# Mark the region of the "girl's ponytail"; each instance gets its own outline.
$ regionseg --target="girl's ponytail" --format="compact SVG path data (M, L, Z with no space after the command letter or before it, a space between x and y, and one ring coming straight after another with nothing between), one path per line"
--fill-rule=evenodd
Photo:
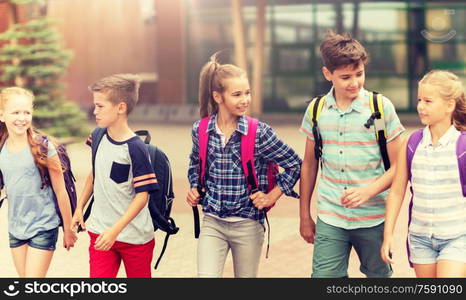
M210 115L218 110L218 106L213 97L214 86L213 88L215 74L219 66L216 55L220 52L218 52L211 56L209 61L203 67L200 74L199 87L200 116L203 118Z

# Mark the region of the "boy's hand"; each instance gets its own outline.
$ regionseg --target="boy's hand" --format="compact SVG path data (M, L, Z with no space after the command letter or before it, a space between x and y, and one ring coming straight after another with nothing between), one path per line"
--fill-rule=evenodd
M300 233L302 237L305 241L309 243L314 244L315 239L315 235L316 225L312 218L301 218L300 221Z
M392 240L391 238L389 239L384 239L383 243L380 250L380 253L382 260L390 264L393 264L394 262L392 258Z
M369 192L366 187L359 187L355 188L349 188L340 198L341 204L346 207L349 208L355 208L360 206L365 203L371 198Z
M98 236L95 242L94 247L96 250L103 251L108 251L113 245L119 233L116 229L110 228L103 233Z
M82 212L82 209L76 208L76 209L72 218L71 227L71 229L77 232L78 232L78 228L81 227L81 230L84 231L86 230Z
M274 198L276 197L271 197L270 193L266 194L260 191L259 191L255 193L251 195L250 194L250 199L251 199L255 207L259 209L263 209L272 206L278 199Z
M198 188L191 188L188 192L187 197L186 199L188 204L193 207L197 206L199 202L200 198L200 195L197 189Z
M64 231L63 242L63 246L69 251L71 247L74 247L74 245L77 239L77 235L75 231L71 229L65 229Z

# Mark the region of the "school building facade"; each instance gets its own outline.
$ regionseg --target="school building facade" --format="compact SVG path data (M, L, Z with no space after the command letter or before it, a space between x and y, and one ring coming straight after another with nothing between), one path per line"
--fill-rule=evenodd
M221 62L231 62L244 67L248 70L253 91L256 113L291 112L302 112L311 97L328 90L329 84L322 76L318 46L329 28L339 33L348 32L363 43L370 55L366 76L366 88L381 92L391 99L399 112L414 112L416 104L417 82L424 73L433 68L447 69L457 73L466 82L466 5L464 0L435 1L415 0L411 1L315 0L57 0L48 0L47 16L57 20L57 28L62 34L66 48L74 51L74 58L65 77L68 96L86 108L92 104L86 88L92 81L109 74L123 71L143 74L142 104L149 106L196 106L199 71L212 54L221 50ZM5 30L4 19L6 12L0 0L0 31Z
M263 49L264 63L262 80L263 100L262 108L264 112L303 111L307 101L313 96L326 92L330 87L321 74L322 65L319 55L319 45L328 28L340 33L348 32L361 41L369 53L370 59L366 72L366 88L380 92L388 96L394 103L398 111L413 112L416 106L417 81L429 70L436 68L448 69L459 75L466 85L466 3L462 1L353 1L334 0L326 1L304 0L261 1L265 7L265 40ZM200 68L213 52L224 49L233 49L234 31L232 24L231 1L197 0L188 2L186 27L187 49L186 55L187 67L187 101L196 102L197 76ZM242 0L242 9L245 44L248 61L248 70L252 73L258 14L260 0Z

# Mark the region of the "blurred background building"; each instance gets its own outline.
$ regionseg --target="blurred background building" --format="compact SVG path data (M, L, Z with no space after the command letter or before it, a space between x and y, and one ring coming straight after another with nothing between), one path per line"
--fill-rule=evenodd
M433 68L449 69L459 75L466 85L466 4L464 0L450 1L354 1L332 0L326 1L306 0L52 0L47 0L47 15L56 20L57 27L63 36L65 47L73 51L74 56L65 79L69 98L77 102L85 109L90 109L92 102L87 86L99 78L110 74L123 72L140 73L143 80L138 115L142 118L152 118L162 114L167 119L185 109L178 117L187 114L196 114L198 79L200 69L213 53L222 50L221 63L232 62L248 69L253 90L257 92L254 101L260 104L254 108L256 114L278 112L303 112L308 99L329 89L329 85L322 76L318 47L328 28L340 33L348 32L361 41L370 54L370 62L367 67L366 89L380 91L391 99L399 112L414 112L416 103L417 82L424 73ZM0 33L6 26L7 13L0 0Z

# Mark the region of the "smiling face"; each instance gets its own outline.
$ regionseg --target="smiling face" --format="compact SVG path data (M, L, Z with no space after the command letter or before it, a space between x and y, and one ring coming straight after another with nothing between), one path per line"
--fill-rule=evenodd
M434 85L430 84L419 84L418 93L418 100L417 109L422 125L434 125L440 122L447 121L451 122L452 114L455 105L453 100L446 100L440 95L438 87Z
M359 92L364 85L365 81L365 65L361 61L357 66L349 65L335 69L332 73L325 67L323 67L323 73L326 79L332 82L334 88L336 100L348 101L352 101L358 96Z
M21 95L12 95L3 103L3 107L0 111L0 120L5 123L9 136L13 135L20 136L25 135L27 131L32 125L32 120L33 102L32 98L26 95Z
M234 116L239 117L245 115L248 109L249 105L251 101L251 94L250 89L249 82L246 76L241 76L237 77L232 77L224 80L225 89L223 93L214 92L214 100L218 103L219 109L219 113L223 114L225 113Z

